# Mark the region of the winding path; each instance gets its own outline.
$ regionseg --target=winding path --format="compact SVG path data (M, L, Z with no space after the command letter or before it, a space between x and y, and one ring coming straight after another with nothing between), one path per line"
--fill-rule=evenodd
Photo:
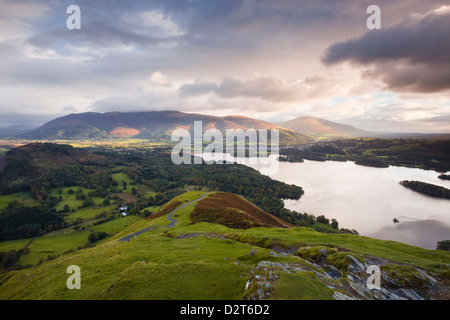
M201 200L209 194L211 192L207 192L203 194L198 198L183 204L179 206L173 210L168 214L167 218L170 222L170 224L166 226L167 228L172 227L174 227L177 220L173 219L173 214L180 209L184 208L189 205L193 203ZM155 228L159 226L160 225L154 225L124 237L119 239L118 241L127 241L127 243L130 239L147 231Z

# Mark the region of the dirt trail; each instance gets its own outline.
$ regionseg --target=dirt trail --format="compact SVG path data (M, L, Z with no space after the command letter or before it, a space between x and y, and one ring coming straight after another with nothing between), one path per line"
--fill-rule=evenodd
M199 201L209 194L209 192L206 192L198 198L183 204L179 206L173 210L168 214L167 218L170 222L170 224L166 227L174 227L174 226L177 221L178 220L173 219L173 215L176 211L185 207L195 202ZM141 234L147 231L155 228L159 225L155 225L144 229L119 239L118 241L129 241L131 238Z

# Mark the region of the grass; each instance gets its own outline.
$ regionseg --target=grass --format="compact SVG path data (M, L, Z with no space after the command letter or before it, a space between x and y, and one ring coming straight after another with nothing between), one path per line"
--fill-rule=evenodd
M124 181L127 185L127 190L125 191L129 191L131 192L132 185L134 182L128 175L123 172L117 172L119 173L115 173L111 174L112 179L113 179L118 182L119 186L117 187L122 188L123 186Z
M14 201L18 201L19 202L24 206L35 206L39 205L39 202L32 198L30 193L28 192L18 192L20 193L16 193L7 195L1 195L0 198L0 210L7 208L9 203Z
M296 272L295 274L283 273L280 274L280 279L278 279L276 284L271 292L272 299L285 299L289 296L289 300L332 300L333 290L324 285L315 275L313 272Z
M65 299L207 299L236 299L246 284L245 274L250 271L251 265L234 263L238 257L246 254L251 250L251 246L237 242L203 238L175 239L159 236L159 231L150 231L129 242L118 242L114 241L102 244L95 248L84 249L45 263L37 268L24 270L16 274L3 285L0 294L0 299ZM69 291L65 286L67 277L65 273L66 267L73 264L78 265L82 273L82 290ZM30 279L38 279L41 290L28 286Z
M116 219L97 225L86 225L84 230L76 230L72 227L52 232L39 237L24 239L5 241L0 242L0 251L4 251L17 250L22 248L31 241L28 254L21 256L19 263L22 265L36 265L41 259L45 260L50 256L60 255L70 250L75 250L80 247L85 247L88 243L88 237L91 230L100 232L102 231L112 235L118 233L143 218L136 216L128 216Z
M87 237L90 229L117 234L98 243L92 248L86 248L62 255L35 267L9 273L0 283L0 299L183 299L187 300L208 299L225 300L242 299L249 276L260 261L272 261L298 264L309 271L289 273L279 271L279 278L273 282L269 299L331 299L333 291L318 279L314 272L314 267L299 257L290 255L285 257L271 255L270 245L279 244L283 246L298 245L312 247L303 253L309 257L317 257L319 249L326 248L329 257L345 267L347 249L356 257L371 255L439 271L439 263L450 263L450 252L428 250L393 242L346 234L330 234L320 233L309 228L278 229L274 228L252 228L245 230L232 229L222 225L203 222L192 224L189 216L197 202L176 211L174 217L178 222L173 229L165 229L168 224L167 215L172 203L185 203L196 199L202 195L201 190L184 193L161 207L167 213L156 218L146 219L131 216L114 220L95 226L88 226L84 231L74 232L71 228L60 230L34 240L30 247L30 254L23 256L24 262L35 261L53 252L57 254L87 243ZM66 286L67 275L66 270L71 264L81 267L81 290L69 290ZM120 238L150 226L159 226L132 238L129 242L116 241ZM28 241L17 240L0 243L4 248L23 247ZM385 270L399 275L410 274L411 270L388 265ZM191 237L178 237L190 233L197 233ZM220 238L211 236L211 234L221 234Z
M310 245L319 245L340 247L354 252L361 255L370 255L379 257L417 266L432 271L438 271L442 268L441 263L450 264L450 253L444 251L434 250L429 250L393 241L387 241L366 237L347 234L338 234L320 233L309 228L302 227L285 230L281 229L259 228L254 228L240 231L235 233L234 236L244 242L255 243L263 239L269 238L274 242L280 243L286 246L295 244Z
M115 209L115 205L112 205L108 206L93 206L82 209L79 209L74 212L71 212L68 217L64 218L69 223L81 218L81 219L86 220L93 219L98 215L102 214L103 213L107 213Z

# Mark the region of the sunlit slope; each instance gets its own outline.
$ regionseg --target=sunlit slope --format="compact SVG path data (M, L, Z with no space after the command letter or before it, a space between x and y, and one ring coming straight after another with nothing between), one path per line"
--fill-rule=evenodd
M406 264L405 276L415 276L413 264L440 279L450 263L450 253L422 249L398 243L345 234L323 234L308 228L275 228L263 227L243 229L233 229L221 224L204 222L192 223L191 214L201 200L197 201L204 192L188 192L175 198L161 208L162 214L139 221L107 241L96 246L63 255L55 259L29 269L14 271L0 277L0 299L250 299L335 299L343 295L365 298L352 291L350 281L346 274L356 275L350 269L353 264L350 255L357 260L366 262L381 261L389 266L386 272L397 267L391 265L393 261ZM66 270L69 265L78 265L81 270L81 289L69 290L66 286L67 275ZM334 279L327 274L327 266L332 265L342 274ZM220 204L221 193L210 192L204 196L205 200L215 199ZM120 241L125 237L150 227L155 227L132 237L127 241ZM169 215L177 221L173 227L166 228L172 222L167 219ZM233 207L228 200L223 207ZM323 258L319 252L326 252Z

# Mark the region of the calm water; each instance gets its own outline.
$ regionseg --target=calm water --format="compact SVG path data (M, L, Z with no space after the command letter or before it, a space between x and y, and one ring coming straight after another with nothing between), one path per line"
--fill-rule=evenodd
M439 174L433 171L400 167L375 168L356 165L352 162L318 162L305 160L305 163L294 163L280 162L278 171L270 175L273 179L300 186L305 190L305 194L298 200L285 200L286 208L300 212L306 212L317 216L323 214L329 219L336 218L340 228L356 229L362 235L387 240L393 240L430 249L435 249L437 241L450 239L450 200L433 198L417 193L398 184L400 180L418 180L450 188L450 181L446 181L436 178ZM401 223L393 224L394 217L398 219ZM257 169L257 165L249 165Z

